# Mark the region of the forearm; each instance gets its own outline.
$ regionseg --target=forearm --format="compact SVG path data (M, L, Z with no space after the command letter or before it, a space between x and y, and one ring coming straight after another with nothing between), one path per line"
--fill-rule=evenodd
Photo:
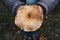
M18 6L23 5L25 4L19 0L2 0L2 1L9 11L13 13L14 14L15 14L18 7Z
M57 4L59 0L41 0L36 3L36 4L40 5L45 9L42 9L46 12L44 13L49 13L51 10L52 12L52 10Z

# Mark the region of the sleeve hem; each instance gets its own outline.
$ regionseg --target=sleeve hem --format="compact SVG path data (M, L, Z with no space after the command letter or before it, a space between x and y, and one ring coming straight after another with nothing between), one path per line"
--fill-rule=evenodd
M12 9L12 12L15 16L16 14L17 8L20 6L25 5L23 2L18 2L20 3L16 3Z
M48 14L49 10L48 11L48 7L45 3L41 2L37 2L36 4L42 6L43 7L44 13Z

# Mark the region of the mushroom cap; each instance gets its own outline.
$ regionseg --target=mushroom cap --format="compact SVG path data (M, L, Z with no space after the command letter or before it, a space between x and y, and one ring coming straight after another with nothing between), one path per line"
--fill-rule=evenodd
M18 26L20 29L28 32L32 31L36 31L39 27L40 28L43 22L43 13L40 6L35 6L37 5L31 6L32 5L26 6L28 5L18 8L16 17L15 22ZM19 24L20 25L18 25L18 24Z

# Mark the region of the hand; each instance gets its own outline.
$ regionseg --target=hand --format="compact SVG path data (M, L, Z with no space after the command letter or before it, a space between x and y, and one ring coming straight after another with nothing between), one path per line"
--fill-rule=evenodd
M27 5L19 7L16 13L17 13L15 17L15 24L21 29L25 30L26 32L26 28L28 30L32 30L33 31L39 28L40 28L41 25L43 21L43 11L41 7L36 5L28 5L30 6Z

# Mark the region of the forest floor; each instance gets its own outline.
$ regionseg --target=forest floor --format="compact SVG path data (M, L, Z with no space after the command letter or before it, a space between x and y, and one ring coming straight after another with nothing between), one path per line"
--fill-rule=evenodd
M58 4L56 8L50 13L46 16L44 16L44 21L41 27L38 31L40 38L40 40L60 40L60 5ZM22 34L19 28L15 26L17 25L14 24L14 17L13 16L6 8L1 2L0 5L0 40L21 40L21 38Z

